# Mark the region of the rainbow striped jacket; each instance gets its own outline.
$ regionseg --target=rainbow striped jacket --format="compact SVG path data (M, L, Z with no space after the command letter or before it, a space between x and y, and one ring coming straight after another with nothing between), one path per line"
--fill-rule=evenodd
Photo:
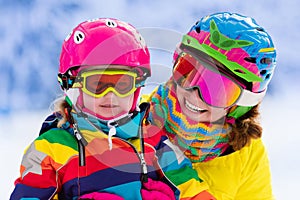
M11 200L20 199L79 199L82 195L94 192L113 193L125 199L142 199L141 190L143 187L143 182L148 178L161 181L168 185L174 192L176 199L179 199L179 195L185 198L181 199L188 199L196 194L195 189L203 182L198 177L196 172L192 169L190 161L171 144L168 139L160 129L150 124L146 124L144 119L147 110L143 110L129 119L124 125L115 124L116 131L116 135L110 135L108 130L94 120L77 115L73 115L77 124L72 128L47 128L48 130L35 139L25 151L20 168L21 175L15 182L15 188L11 195ZM43 123L48 125L59 119L56 115L52 115ZM177 180L172 183L167 179L165 174L172 174L172 177L177 176ZM178 188L184 191L179 192Z

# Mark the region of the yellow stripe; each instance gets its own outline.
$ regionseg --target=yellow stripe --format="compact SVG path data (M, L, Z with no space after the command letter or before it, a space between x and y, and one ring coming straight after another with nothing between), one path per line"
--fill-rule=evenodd
M271 47L269 48L263 48L258 51L260 52L270 52L275 51L275 48Z
M180 198L185 198L192 197L198 194L203 191L208 189L208 185L204 182L200 182L194 179L192 179L182 184L177 186L180 191L181 191L180 196Z
M83 135L86 141L89 143L96 138L105 139L109 138L108 137L106 134L100 131L95 131L85 130L81 130L81 132Z
M35 141L35 146L37 150L42 152L50 156L56 163L61 164L65 164L73 155L77 155L78 154L77 151L67 146L57 143L50 143L46 140L45 139L41 140Z
M140 139L130 139L128 140L133 146L134 144L134 146L137 150L138 151L140 152L141 150L141 144L140 146L141 142L140 144Z

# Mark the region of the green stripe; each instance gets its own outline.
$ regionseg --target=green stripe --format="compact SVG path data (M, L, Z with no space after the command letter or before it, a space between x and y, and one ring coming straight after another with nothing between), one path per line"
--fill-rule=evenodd
M255 81L260 82L263 80L259 76L250 71L241 65L235 62L228 60L227 56L209 46L205 44L200 44L198 40L188 35L184 35L182 41L183 44L201 51L205 53L224 64L228 69L236 75L248 81L249 82L253 82Z
M194 170L190 170L192 169L188 166L183 167L185 168L181 168L177 170L173 170L166 172L165 173L168 178L177 186L189 181L189 180L194 179L200 182L204 182L198 176L197 172Z
M65 130L57 128L53 129L52 129L44 133L36 139L39 140L46 140L50 143L58 143L69 147L75 150L78 150L78 148L76 140L74 136Z

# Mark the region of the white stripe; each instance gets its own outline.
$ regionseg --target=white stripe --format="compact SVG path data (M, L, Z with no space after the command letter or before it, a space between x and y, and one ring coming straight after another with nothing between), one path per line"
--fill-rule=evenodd
M179 164L183 161L185 156L181 150L180 150L178 146L177 146L170 142L172 141L168 140L165 140L164 143L170 147L174 152L176 156L178 163Z

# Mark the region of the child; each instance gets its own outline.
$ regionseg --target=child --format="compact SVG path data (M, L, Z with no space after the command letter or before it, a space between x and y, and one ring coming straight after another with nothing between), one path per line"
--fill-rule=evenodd
M150 74L150 58L148 49L143 39L136 29L129 24L115 19L106 19L102 18L80 23L66 39L63 44L60 59L58 79L66 95L65 100L60 101L58 110L45 121L38 138L29 146L24 155L21 167L21 177L15 181L15 189L11 195L11 199L140 199L175 199L178 195L178 189L166 179L157 162L155 148L144 141L142 125L148 106L144 104L137 108L137 101L140 91L146 79Z
M266 150L261 140L262 128L258 121L259 113L258 107L265 94L276 64L276 52L271 38L268 33L251 18L238 14L225 12L214 14L201 18L182 39L178 49L174 55L173 75L167 83L158 87L152 94L151 120L166 131L172 143L179 147L193 163L193 168L198 171L199 176L209 185L209 191L218 199L273 199L270 168ZM170 180L174 180L172 176L169 176Z
M62 47L58 79L66 97L58 103L58 110L44 122L38 138L29 146L23 158L21 168L21 177L16 180L11 199L50 199L54 198L67 199L178 199L179 195L185 199L214 199L211 195L205 191L197 189L207 187L192 168L189 160L182 154L178 153L158 127L151 125L147 119L149 104L144 103L137 107L137 101L142 86L151 73L149 52L142 37L135 28L124 22L113 19L97 19L79 24L66 39ZM165 173L177 176L177 180L172 183L165 177ZM178 186L180 192L174 185Z

